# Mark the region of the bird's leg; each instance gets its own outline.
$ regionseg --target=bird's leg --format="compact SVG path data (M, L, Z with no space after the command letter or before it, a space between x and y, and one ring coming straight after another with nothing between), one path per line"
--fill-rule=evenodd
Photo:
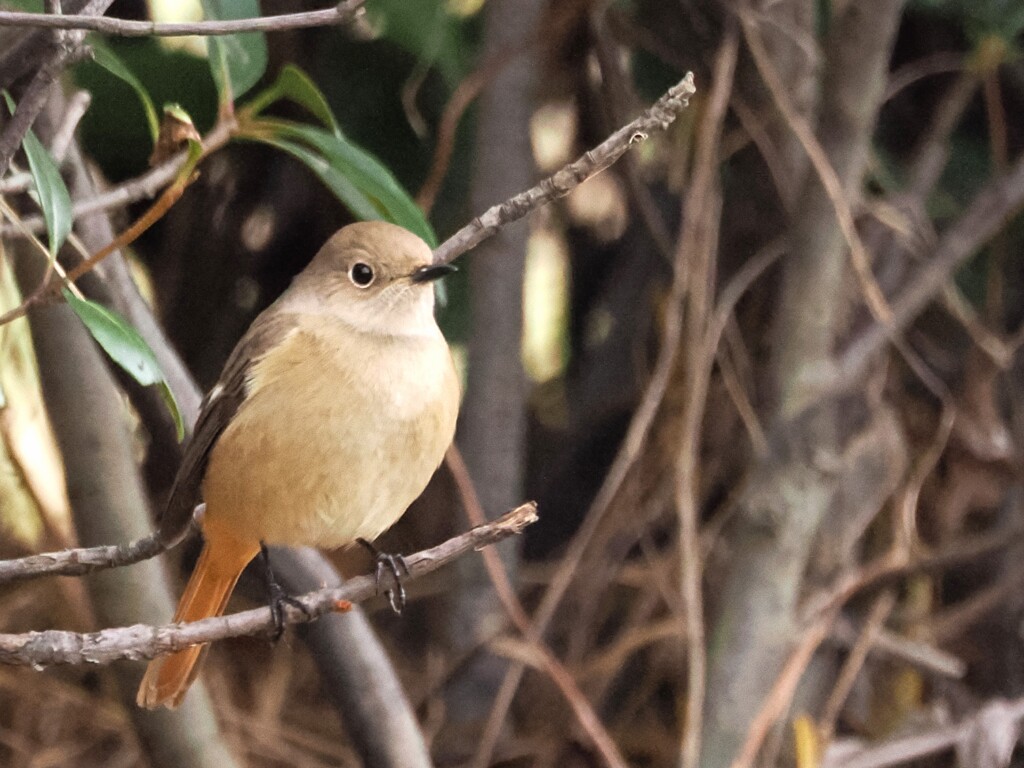
M358 543L368 550L374 559L376 566L375 575L378 593L380 593L383 573L386 569L390 574L394 583L394 589L385 589L384 592L393 611L397 614L401 614L406 604L406 593L402 580L402 575L409 575L410 571L404 557L400 554L384 553L369 541L359 538Z
M283 606L287 604L299 610L308 618L313 619L312 615L302 602L285 592L283 588L277 581L270 563L269 552L265 543L260 542L260 556L264 565L268 591L268 600L275 627L274 642L278 641L283 634L285 627Z

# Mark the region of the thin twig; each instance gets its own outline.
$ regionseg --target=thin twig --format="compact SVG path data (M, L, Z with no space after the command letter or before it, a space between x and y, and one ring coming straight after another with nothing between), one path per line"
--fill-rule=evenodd
M825 704L818 723L819 735L823 743L830 743L835 731L835 724L865 662L888 618L896 604L895 592L889 590L877 597L869 612L868 616L841 669L831 692Z
M92 100L92 94L85 90L76 90L67 97L66 105L59 124L51 142L50 151L51 155L58 166L64 162L79 123L88 110Z
M850 258L866 302L874 317L883 325L891 321L891 311L871 269L871 259L857 231L851 204L842 182L827 153L810 125L791 102L785 85L766 48L750 11L741 7L739 17L751 53L761 76L776 106L799 141L813 166L826 193L833 206L839 228L850 249Z
M538 668L546 672L569 704L580 725L610 768L626 768L627 764L599 717L569 672L544 643L539 635L532 632L529 618L517 595L500 556L492 548L482 552L486 569L505 610L531 650L530 657L536 660ZM486 517L471 477L457 446L453 443L446 456L446 462L453 477L469 522L474 525L485 524ZM488 765L490 760L481 761L481 756L489 757L497 736L497 729L492 729L490 738L482 740L473 765Z
M898 737L882 743L867 746L855 752L833 748L825 756L821 764L825 768L885 768L910 763L933 754L954 748L962 740L968 737L981 721L990 706L995 705L1005 707L1007 716L1018 721L1024 718L1024 698L1006 702L996 701L982 708L972 717L967 718L954 725L943 726Z
M53 262L63 281L52 281L50 274L46 275L40 285L17 306L0 315L0 327L25 315L31 307L51 299L57 299L62 284L75 291L74 281L90 271L105 258L134 241L164 214L180 197L188 185L196 178L195 173L188 178L176 179L175 183L165 189L160 198L130 226L97 252L90 255L86 254L84 260L66 274L60 272L58 262ZM208 140L203 143L201 159L222 146L229 139L234 126L233 121L222 121L212 131ZM180 172L184 157L182 153L162 167L175 167L175 177ZM28 227L22 220L17 223L23 234L29 232ZM0 229L1 236L4 230Z
M188 624L175 624L158 627L137 625L84 634L61 631L47 631L0 635L0 663L39 667L52 664L106 664L117 660L151 658L192 646L232 637L270 633L276 628L270 607L263 607L226 616L211 618ZM427 550L406 557L409 580L436 570L471 550L477 550L519 533L537 519L536 504L527 502L492 522L475 528ZM305 623L326 614L345 609L348 604L365 601L377 594L376 579L371 575L352 578L340 587L319 590L298 598L301 608L287 605L284 620L288 624Z
M963 678L967 672L967 664L960 658L929 643L913 640L883 627L878 630L870 653L876 657L887 657L906 663L932 675L958 680ZM841 617L837 622L830 640L843 648L852 648L860 635L850 618Z
M684 79L674 86L637 119L616 131L603 142L533 187L489 209L451 236L434 251L435 262L447 263L495 234L505 226L522 218L535 209L570 192L585 181L611 165L633 145L646 140L652 131L666 129L688 104L689 97L696 93L692 73L688 73Z
M45 63L36 73L19 101L13 117L6 123L0 136L0 177L5 174L12 158L46 102L50 88L64 69L82 55L82 48L79 40L66 40L58 47L56 56Z
M152 199L162 189L174 180L186 158L187 153L183 151L158 166L135 178L129 180L98 195L75 202L72 207L72 218L77 220L90 214L124 206L143 199ZM230 139L236 127L232 121L221 121L203 139L204 157L226 145ZM22 222L30 231L38 233L45 231L45 221L41 216L25 217ZM0 229L0 235L6 236L17 234L18 230L7 225ZM29 176L29 187L32 182ZM6 191L1 186L0 191Z
M939 572L958 565L992 555L1024 541L1024 525L1007 530L999 530L966 538L945 548L921 555L912 560L904 553L891 549L870 562L857 568L853 573L839 577L834 585L823 594L809 600L801 615L809 617L841 607L856 595L869 589L881 588L919 573Z
M171 37L192 35L209 36L227 35L243 32L270 32L342 24L351 21L361 9L366 0L345 0L333 7L319 10L243 19L161 23L149 21L129 20L98 16L94 17L0 11L0 26L14 26L70 30L85 30L130 37L161 36Z
M443 184L454 149L457 129L464 113L480 94L484 87L500 73L502 69L508 65L514 56L523 54L523 50L510 50L496 56L486 61L477 69L465 77L455 89L445 106L438 127L433 158L426 178L416 195L416 202L425 213L430 212Z
M1007 219L1024 205L1024 157L1020 157L1006 175L988 182L957 221L943 232L930 258L890 302L893 315L890 325L876 324L867 329L851 342L842 354L836 367L838 387L855 386L893 335L908 325L937 295L959 265L974 253L1000 230Z
M677 246L675 269L687 274L686 331L684 346L690 350L683 374L683 383L686 393L675 463L675 501L679 522L681 591L687 630L687 679L686 720L680 745L680 767L698 768L700 760L707 663L702 587L703 567L699 537L699 462L702 431L710 382L720 335L712 336L707 333L714 320L713 298L721 212L721 191L718 179L719 147L733 81L739 46L737 30L731 25L716 55L711 89L706 109L700 123L693 177L683 205L682 218L686 224Z

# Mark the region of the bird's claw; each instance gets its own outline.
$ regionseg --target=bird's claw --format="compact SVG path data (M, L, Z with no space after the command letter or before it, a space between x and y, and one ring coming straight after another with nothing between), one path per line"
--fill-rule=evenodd
M402 581L403 575L408 576L410 572L407 562L401 554L393 554L382 552L369 542L363 539L359 539L359 543L367 549L373 556L376 564L375 569L375 576L378 594L380 594L385 571L389 573L395 587L382 590L395 614L401 614L406 604L406 592Z
M275 629L272 639L274 643L281 639L285 629L284 605L288 605L300 611L310 620L313 616L305 605L298 599L286 593L282 586L277 582L270 563L269 553L265 545L261 543L261 556L264 564L268 590L268 600Z

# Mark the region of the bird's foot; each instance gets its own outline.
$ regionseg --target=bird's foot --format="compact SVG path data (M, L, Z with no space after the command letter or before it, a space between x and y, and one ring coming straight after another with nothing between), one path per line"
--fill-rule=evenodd
M286 593L274 575L266 545L261 542L261 558L264 565L268 591L268 601L275 627L275 631L272 640L277 643L285 631L284 610L285 605L292 606L304 614L307 618L312 619L312 614L300 600Z
M406 604L406 593L402 580L403 575L407 576L410 572L404 557L400 554L384 553L367 540L359 538L357 542L370 552L376 564L375 573L378 595L381 591L384 571L388 571L395 586L391 589L385 589L384 593L387 598L392 609L396 614L401 614Z

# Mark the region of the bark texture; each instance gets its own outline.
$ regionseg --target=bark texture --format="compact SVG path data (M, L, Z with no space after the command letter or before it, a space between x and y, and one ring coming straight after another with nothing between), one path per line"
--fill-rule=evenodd
M850 303L847 252L833 204L814 171L809 171L799 198L790 251L784 263L782 291L775 328L776 346L772 363L778 395L766 456L756 460L746 479L738 520L731 535L733 559L725 581L720 613L710 636L705 729L701 765L711 768L730 765L743 743L749 726L775 680L797 636L797 604L813 542L839 491L843 474L851 469L856 436L872 422L867 405L858 394L844 400L816 399L816 379L831 363L835 341L845 326L845 311ZM826 41L826 61L818 138L848 195L856 195L862 180L870 138L880 104L891 48L903 3L898 0L873 0L848 4Z

